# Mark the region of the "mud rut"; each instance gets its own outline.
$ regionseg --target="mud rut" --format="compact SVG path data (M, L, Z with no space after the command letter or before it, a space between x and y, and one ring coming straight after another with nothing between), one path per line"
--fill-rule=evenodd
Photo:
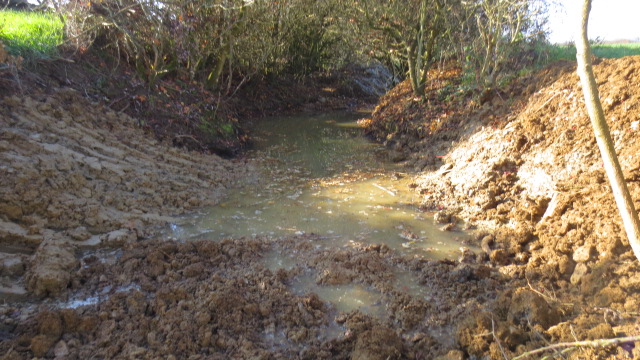
M479 358L502 359L549 343L639 334L640 267L621 237L619 224L576 91L577 78L569 65L535 75L546 79L543 86L515 101L502 126L470 127L441 166L416 179L417 191L424 195L424 205L455 209L460 218L493 228L476 236L482 253L464 252L458 259L438 261L403 256L381 244L356 244L350 248L328 249L318 246L324 239L313 235L293 236L274 241L266 238L181 242L145 239L150 225L169 220L169 216L213 202L238 179L252 175L252 167L209 156L185 153L150 140L136 129L135 120L87 102L73 91L63 90L48 99L8 97L2 101L0 213L2 295L6 300L0 307L0 351L7 360L40 357L67 359L105 358L276 359L456 359ZM640 110L640 57L601 62L596 68L601 80L601 93L613 124L612 128L633 197L640 200L637 133ZM293 252L315 270L315 282L327 284L362 284L382 293L386 314L382 318L355 311L341 313L314 294L294 294L288 285L303 269L297 268L272 270L262 261L265 253ZM620 359L640 357L640 347L625 344L607 349L578 349L567 356L576 359ZM418 296L397 287L396 270L405 268L427 292ZM99 248L106 256L83 255L86 248ZM48 297L34 302L13 301L27 296ZM419 142L412 149L420 155ZM505 104L492 104L494 110Z

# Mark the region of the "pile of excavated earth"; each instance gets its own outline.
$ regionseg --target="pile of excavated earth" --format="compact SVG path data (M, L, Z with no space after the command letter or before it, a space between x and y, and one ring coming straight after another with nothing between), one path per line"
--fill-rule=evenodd
M322 237L307 235L277 239L253 238L181 242L153 238L151 230L175 216L219 201L225 189L254 174L251 164L176 149L151 139L137 127L137 120L91 103L73 90L63 89L48 97L10 96L0 103L0 282L0 353L3 359L49 358L68 359L107 358L228 359L505 359L555 343L640 335L640 262L631 252L606 179L584 105L574 64L558 63L515 83L506 91L468 108L403 119L413 124L396 133L378 129L391 148L389 156L419 170L409 190L421 193L422 208L478 228L473 235L480 251L473 253L466 248L457 259L435 261L400 255L384 245L360 245L344 248L325 248ZM601 61L595 66L600 92L624 173L636 207L640 207L640 105L640 56ZM382 316L355 310L343 313L313 293L297 293L290 285L303 274L310 274L319 285L359 284L381 294ZM582 346L564 354L569 359L640 359L640 345L628 342L601 348ZM401 109L416 108L405 82L384 97L368 124L370 131ZM273 269L265 259L271 252L292 254L306 266ZM408 271L423 290L415 292L398 286L398 270Z
M456 340L459 347L469 356L503 359L554 343L640 335L640 260L635 258L628 243L606 176L584 103L575 63L555 63L539 72L521 80L482 104L457 112L446 109L427 118L409 119L408 131L386 135L389 145L421 173L416 179L416 190L422 194L424 208L446 208L461 220L491 231L477 239L484 252L479 258L488 262L508 280L496 301L484 304L482 310L469 316L458 328ZM623 172L636 207L640 208L640 67L640 56L611 60L599 60L594 68L605 113ZM369 131L376 132L399 107L410 108L412 100L407 84L395 88L377 108ZM596 351L588 347L583 347L567 356L583 359L640 357L640 345L625 343ZM424 135L424 128L437 129Z

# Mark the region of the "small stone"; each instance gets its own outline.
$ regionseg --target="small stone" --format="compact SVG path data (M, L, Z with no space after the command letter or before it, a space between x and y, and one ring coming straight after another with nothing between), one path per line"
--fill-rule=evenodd
M471 263L475 263L476 259L476 254L468 248L466 247L460 247L461 255L457 260L461 263L466 263L470 264Z
M27 287L30 292L39 297L56 296L66 291L68 285L71 279L70 273L79 263L75 256L73 248L63 243L58 243L52 240L47 240L40 245L32 261L33 266L26 272Z
M47 353L56 340L55 338L45 335L38 335L31 339L30 345L30 349L33 353L35 357L44 357Z
M211 344L211 340L213 336L212 332L210 331L208 331L204 333L200 339L200 345L203 347L209 347Z
M582 263L578 263L575 267L572 276L571 274L570 282L575 285L579 283L583 277L583 276L587 274L588 270L588 268L586 264Z
M198 326L203 326L209 323L211 319L211 315L207 312L200 312L196 314L196 316L195 321Z
M589 261L593 253L594 249L592 245L584 245L575 250L573 254L573 260L579 263L583 263Z
M455 227L456 226L452 223L449 223L440 228L440 231L453 231Z
M54 348L54 354L56 358L61 358L59 359L65 358L68 356L69 352L68 346L64 340L60 340L56 345Z
M83 241L88 239L92 236L84 226L81 226L74 229L68 231L68 235L72 238L77 241Z
M50 336L55 340L59 339L63 332L63 328L62 321L58 313L50 311L43 311L37 315L38 331L40 334Z
M442 210L444 211L438 211L434 216L434 221L438 224L447 224L452 223L452 216L449 212Z

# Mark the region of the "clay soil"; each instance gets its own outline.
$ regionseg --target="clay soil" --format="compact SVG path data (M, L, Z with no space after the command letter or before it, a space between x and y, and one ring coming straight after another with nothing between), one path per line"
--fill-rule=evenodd
M276 239L228 239L217 243L205 239L184 243L153 237L154 226L171 221L171 217L218 201L227 188L253 175L252 164L181 150L151 138L139 128L140 121L90 100L80 92L65 88L39 95L6 96L0 105L2 127L0 131L0 258L1 262L0 349L3 359L49 358L68 359L105 358L242 359L506 359L553 343L640 335L640 265L628 246L603 170L582 101L574 64L560 63L512 83L509 87L472 102L449 95L447 85L456 82L456 70L444 71L433 84L428 101L413 99L405 82L383 97L366 130L387 143L389 160L400 161L417 171L409 190L422 194L420 207L476 228L475 241L482 251L463 250L459 258L440 261L403 257L383 245L324 248L322 238L313 235ZM605 109L631 194L640 208L639 122L640 116L640 57L600 61L595 68ZM291 286L302 273L311 274L319 285L359 284L380 293L385 315L376 316L357 311L342 313L313 293L296 293ZM571 359L640 359L640 346L624 343L606 348L579 347L563 355ZM430 295L416 295L398 286L397 271L407 271ZM273 253L292 254L299 262L289 269L273 269L266 259Z
M495 301L483 304L483 310L468 317L465 323L459 325L456 340L459 347L471 357L509 358L533 349L555 343L639 335L640 264L629 247L606 177L584 104L574 63L555 63L541 71L514 82L504 89L484 96L474 102L452 96L453 101L443 102L448 87L459 79L456 69L433 71L434 83L425 102L412 98L408 84L400 85L381 101L372 118L365 121L369 132L388 143L390 158L406 158L406 165L422 173L414 179L416 191L423 195L422 206L427 209L440 209L455 214L458 219L481 229L477 240L484 253L478 257L489 262L508 282ZM595 68L600 94L622 168L636 207L640 208L640 144L637 140L640 133L640 56L613 60L597 60ZM640 357L639 346L627 343L620 346L597 350L581 347L565 356L583 359Z

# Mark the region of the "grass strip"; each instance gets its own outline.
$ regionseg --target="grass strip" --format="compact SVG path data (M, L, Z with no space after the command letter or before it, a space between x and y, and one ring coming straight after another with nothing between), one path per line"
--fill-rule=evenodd
M15 56L21 56L27 61L43 58L53 57L58 54L57 46L63 43L63 25L60 19L53 14L44 12L32 11L0 10L0 39L9 53Z
M603 58L618 58L635 55L640 55L640 43L630 43L626 44L601 44L592 46L592 52L596 57ZM559 60L569 60L576 61L576 48L572 45L554 45L549 48L549 56L552 61Z

